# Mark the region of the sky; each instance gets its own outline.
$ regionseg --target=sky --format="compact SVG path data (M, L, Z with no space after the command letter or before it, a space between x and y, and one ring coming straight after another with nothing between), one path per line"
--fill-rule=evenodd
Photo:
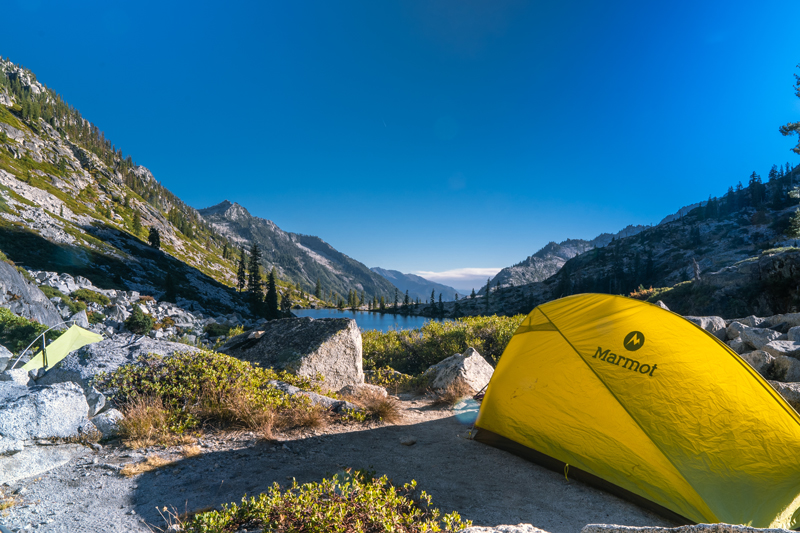
M778 134L779 125L800 119L800 101L792 91L800 45L792 29L800 19L798 1L570 1L462 0L227 2L61 2L46 0L4 1L0 54L28 68L103 131L105 136L191 206L201 209L229 199L287 231L315 235L368 266L411 272L463 289L480 284L495 271L524 259L549 242L619 231L629 224L654 224L681 207L723 192L755 171L765 178L772 164L800 163L790 149L796 143Z

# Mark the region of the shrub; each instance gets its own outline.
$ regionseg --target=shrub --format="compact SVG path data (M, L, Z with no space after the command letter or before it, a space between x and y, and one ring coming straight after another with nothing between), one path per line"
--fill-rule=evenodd
M78 302L74 301L68 296L54 288L46 285L43 285L38 288L50 299L57 296L62 302L68 306L71 314L77 313L86 309L86 305L82 302Z
M209 324L204 327L204 331L211 337L218 337L223 335L227 335L231 329L230 326L225 326L227 325L212 323L214 324Z
M448 386L441 390L435 392L434 401L435 404L444 405L451 407L456 405L460 401L465 398L472 396L476 392L462 379L454 379Z
M9 310L4 308L0 308L0 344L6 347L13 353L17 353L24 349L38 336L49 327L16 315ZM56 330L52 330L47 333L48 342L54 340L62 334Z
M125 327L133 333L143 335L149 333L153 328L154 323L152 317L149 315L144 313L139 305L134 305L132 314L125 320Z
M273 414L293 409L311 409L305 397L293 398L266 384L271 380L282 380L306 390L320 390L310 380L287 373L262 368L226 355L207 351L197 353L181 352L166 358L151 354L139 358L136 364L124 365L111 374L102 373L96 376L95 385L124 409L138 408L145 397L157 399L163 408L164 424L155 415L157 410L144 416L153 418L156 433L165 427L171 434L181 434L204 423L213 423L225 426L245 427L268 434L272 426ZM127 433L129 439L143 434L146 429ZM147 400L146 406L157 405L156 400Z
M443 516L439 510L431 507L431 497L422 490L417 496L417 483L413 481L400 487L393 486L385 476L377 479L368 479L361 473L347 474L299 486L296 481L284 491L275 483L268 492L249 499L243 498L241 504L226 505L221 509L198 514L186 520L182 525L186 533L204 533L246 530L260 530L286 533L300 531L317 532L340 531L390 531L400 533L419 533L429 531L455 532L471 525L470 521L463 521L457 511Z
M155 301L155 298L151 296L147 295L141 295L139 298L139 302L151 302Z
M412 330L368 331L362 333L364 360L364 369L374 369L384 367L390 367L404 373L416 374L456 353L462 353L471 345L483 355L497 361L525 315L517 315L512 317L485 316L460 318L453 321L440 322L430 321L421 328Z
M153 329L156 330L164 329L175 326L174 320L170 316L166 316L154 324Z
M97 292L87 289L80 289L73 292L72 297L77 300L89 303L95 303L104 307L110 305L110 299L106 296Z
M96 324L104 322L105 316L99 312L91 311L87 313L88 320L90 324Z

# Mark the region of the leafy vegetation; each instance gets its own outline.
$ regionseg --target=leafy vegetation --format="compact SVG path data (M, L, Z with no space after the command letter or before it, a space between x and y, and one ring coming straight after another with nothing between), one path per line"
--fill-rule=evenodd
M73 300L73 299L54 288L46 285L43 285L39 287L48 299L56 297L60 299L69 309L71 314L74 314L86 309L88 307L82 302Z
M111 374L102 373L95 377L95 385L121 406L126 415L126 437L130 440L163 442L206 424L244 427L260 430L268 435L274 419L293 410L308 412L314 410L304 398L293 398L267 384L271 380L280 380L307 390L319 390L310 380L287 373L262 368L226 355L208 351L196 353L182 352L166 358L151 354L140 357L136 364L124 365Z
M125 321L125 327L133 333L143 335L147 334L153 329L154 325L153 319L149 314L145 314L139 305L133 305L133 310L130 316Z
M524 318L524 314L510 317L488 316L466 317L451 321L440 322L430 321L421 328L412 330L368 331L362 333L364 368L368 370L390 367L406 374L416 374L456 353L463 353L470 345L483 355L497 361L519 325Z
M431 497L423 491L418 491L415 480L400 487L393 486L385 476L372 480L362 472L348 472L320 482L298 485L296 481L284 491L277 483L266 493L248 499L244 498L241 503L224 506L222 510L196 514L181 525L186 533L218 533L259 529L276 533L381 532L403 533L442 532L455 532L471 525L470 521L463 521L457 512L444 515L431 505Z
M110 299L104 295L89 289L80 289L73 292L71 296L75 299L81 301L88 303L95 303L104 307L110 305Z
M0 308L0 344L6 347L13 353L17 353L24 349L38 336L49 328L47 326L16 315L6 308ZM52 329L47 335L48 342L54 340L60 336L61 332Z

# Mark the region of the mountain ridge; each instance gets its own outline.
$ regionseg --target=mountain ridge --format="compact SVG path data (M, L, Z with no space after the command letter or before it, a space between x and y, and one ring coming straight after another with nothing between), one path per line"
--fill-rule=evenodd
M454 288L440 283L434 282L418 275L402 273L396 270L384 269L380 267L371 267L370 270L384 277L399 289L402 299L407 291L412 300L418 298L422 301L426 301L430 299L431 291L435 291L437 295L442 294L442 301L453 301L456 294L463 296L460 291Z

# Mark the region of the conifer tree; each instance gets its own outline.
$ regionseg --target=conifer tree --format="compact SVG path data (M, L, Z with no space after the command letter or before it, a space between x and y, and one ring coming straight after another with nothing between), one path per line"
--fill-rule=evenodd
M408 307L410 303L409 292L410 291L406 290L403 302L403 306L406 307Z
M789 225L786 231L786 235L790 237L795 239L800 238L800 207L795 212L795 214L791 217Z
M142 228L140 212L137 209L134 213L132 224L132 230L134 235L138 237L141 233Z
M434 305L435 303L435 290L432 290L430 302L431 305Z
M280 306L281 312L284 317L291 317L291 309L293 302L291 298L291 294L288 289L281 299Z
M269 275L267 283L266 304L266 318L270 320L281 317L280 316L277 288L276 285L277 272L274 266Z
M160 235L158 229L152 226L149 231L148 241L151 246L157 249L160 249Z
M474 288L473 288L471 293L470 295L470 299L474 299L476 296L476 294Z
M253 313L260 317L263 313L262 307L263 299L263 281L260 270L261 250L255 242L251 245L248 269L248 278L247 283L248 297Z
M399 291L397 287L395 287L394 296L394 304L393 306L395 310L398 308L399 302Z
M322 288L321 283L319 278L317 278L315 287L315 291L314 294L316 298L321 299L322 297Z
M162 299L163 301L175 303L177 296L177 291L175 282L171 272L168 271L165 281L165 293Z
M227 260L228 258L228 244L226 243L225 242L223 248L222 252L222 256L223 260Z
M244 291L247 281L247 260L245 251L243 246L240 249L240 258L237 273L237 287L240 292Z

